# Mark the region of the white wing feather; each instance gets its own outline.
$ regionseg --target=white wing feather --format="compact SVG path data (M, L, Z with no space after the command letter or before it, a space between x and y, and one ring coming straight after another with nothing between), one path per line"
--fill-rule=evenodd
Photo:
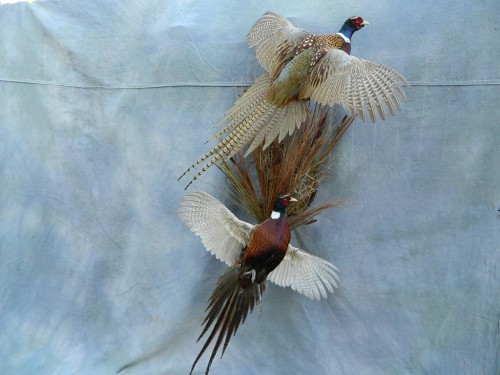
M240 220L226 207L219 201L211 195L203 191L198 191L186 195L182 201L179 210L179 217L186 226L199 237L206 249L218 259L231 266L234 265L239 256L242 249L247 245L253 225Z
M292 23L285 18L272 12L267 12L254 24L247 36L247 42L250 47L256 47L256 56L259 63L274 77L280 72L286 62L293 57L294 48L310 33L302 29L294 27Z
M395 109L400 110L400 103L399 96L406 100L406 96L400 86L399 81L408 86L407 80L397 71L383 64L357 58L337 49L330 49L319 61L312 70L300 89L299 98L310 98L324 105L332 106L339 103L353 116L357 115L364 121L367 113L374 123L378 113L381 118L385 119L384 106L394 115Z
M320 300L322 297L327 299L327 291L332 293L337 286L337 282L339 278L337 274L338 269L332 264L318 257L312 255L298 248L289 245L285 257L275 270L268 275L269 280L280 286L289 287L311 299Z

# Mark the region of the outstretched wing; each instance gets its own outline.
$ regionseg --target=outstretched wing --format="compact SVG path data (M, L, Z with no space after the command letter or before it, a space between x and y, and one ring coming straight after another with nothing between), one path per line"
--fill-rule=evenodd
M385 119L384 106L394 115L395 109L400 110L400 103L399 96L406 100L406 97L398 82L409 86L407 80L397 71L383 64L357 58L340 50L332 49L326 53L314 67L300 89L299 98L310 98L322 104L332 106L338 102L353 116L358 115L364 122L367 113L374 123L378 113L381 118Z
M202 242L206 249L212 253L215 257L231 266L234 265L238 258L242 249L248 242L253 225L240 220L232 213L219 201L207 192L201 191L197 191L186 195L182 201L179 210L179 217L184 224L193 232L200 237Z
M332 293L337 286L337 282L339 278L337 274L338 269L332 264L318 257L312 255L298 248L289 245L285 256L281 263L268 276L269 280L280 286L289 287L311 299L321 300L320 297L327 298L327 291Z
M247 36L247 42L250 48L256 47L256 57L258 61L271 75L273 79L277 77L284 66L293 56L294 49L301 43L306 36L310 34L306 31L295 27L285 18L272 12L267 12L254 24Z

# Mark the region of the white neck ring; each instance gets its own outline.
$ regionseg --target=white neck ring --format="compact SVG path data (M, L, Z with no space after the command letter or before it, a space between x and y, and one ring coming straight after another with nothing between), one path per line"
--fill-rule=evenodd
M271 215L271 219L276 219L280 218L281 214L279 212L273 211L272 211Z
M336 33L336 35L340 35L344 40L346 43L350 43L350 39L346 37L346 36L339 32L340 33Z

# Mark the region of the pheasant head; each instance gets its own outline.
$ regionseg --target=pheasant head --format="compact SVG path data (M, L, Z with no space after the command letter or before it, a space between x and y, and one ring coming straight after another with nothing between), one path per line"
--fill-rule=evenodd
M271 216L272 219L276 219L281 217L285 215L286 208L287 208L290 203L290 202L294 202L298 200L292 197L288 194L280 194L275 200L272 213Z
M348 18L344 23L339 32L344 34L345 36L350 37L354 32L359 30L365 26L369 24L368 22L363 20L362 17L357 16L353 16L353 17ZM348 32L349 36L345 34Z

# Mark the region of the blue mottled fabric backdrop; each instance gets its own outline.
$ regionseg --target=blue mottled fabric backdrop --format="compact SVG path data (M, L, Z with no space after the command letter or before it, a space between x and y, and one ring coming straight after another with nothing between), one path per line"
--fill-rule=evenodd
M336 148L333 168L320 189L315 203L341 198L345 204L321 214L317 223L294 232L293 243L336 264L340 269L341 287L325 301L313 302L291 290L269 286L261 315L254 313L238 331L222 360L214 361L213 374L394 374L448 374L499 375L500 367L500 35L500 2L491 0L474 3L451 1L209 1L193 0L49 1L0 5L0 373L8 375L57 374L113 374L124 365L138 361L123 374L186 374L202 345L196 344L208 296L224 266L204 250L199 240L178 221L176 212L187 182L176 182L182 171L209 148L204 143L237 96L235 85L246 84L262 71L244 39L252 24L268 9L288 17L296 26L318 33L336 32L347 17L359 14L371 24L354 35L352 55L381 62L401 71L411 83L401 114L374 125L356 121ZM226 185L215 168L190 189L205 189L223 200ZM202 360L195 373L202 374L206 361Z

